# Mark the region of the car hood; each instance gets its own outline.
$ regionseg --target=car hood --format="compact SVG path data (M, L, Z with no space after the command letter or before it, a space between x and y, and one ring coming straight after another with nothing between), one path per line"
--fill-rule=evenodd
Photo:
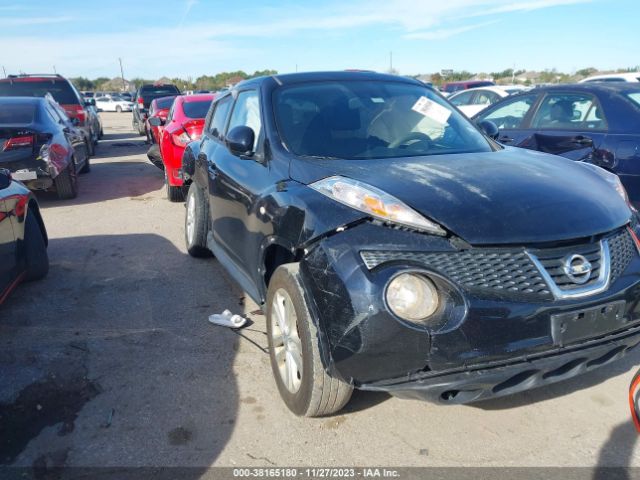
M307 185L325 177L340 175L370 184L396 197L428 218L438 223L473 245L504 244L526 244L576 239L607 232L626 224L630 220L631 210L609 182L593 170L564 158L516 148L507 148L493 152L372 160L322 160L297 158L291 162L290 172L293 179Z

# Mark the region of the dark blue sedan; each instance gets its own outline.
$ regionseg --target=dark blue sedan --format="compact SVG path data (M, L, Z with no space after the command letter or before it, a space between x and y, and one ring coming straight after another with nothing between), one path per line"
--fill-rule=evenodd
M604 167L618 174L632 201L636 206L640 205L640 84L622 83L591 83L572 85L561 85L538 88L528 92L506 98L483 111L474 118L478 123L489 119L499 127L498 141L503 144L527 148L561 155L574 160L585 160Z

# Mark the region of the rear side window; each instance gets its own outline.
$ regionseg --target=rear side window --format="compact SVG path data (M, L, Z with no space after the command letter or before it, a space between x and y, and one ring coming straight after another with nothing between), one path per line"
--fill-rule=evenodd
M640 107L640 91L638 92L636 92L628 93L627 96L632 102L634 102L637 107Z
M25 103L23 104L20 103L16 104L0 104L0 124L29 124L33 123L36 110L36 106L32 103Z
M0 82L0 96L20 96L43 97L49 92L57 102L62 105L71 105L80 103L76 94L68 82L64 81L37 80L33 81L26 81Z
M533 128L563 130L601 130L606 128L606 123L603 114L594 97L586 94L556 93L558 94L550 94L544 99L534 117L532 123Z
M478 120L489 120L496 124L499 129L517 129L521 127L525 117L537 99L537 95L525 95L505 101L496 108L491 111L480 116Z
M216 104L214 113L211 121L210 130L211 134L216 137L221 138L224 131L224 127L226 123L226 121L231 105L232 99L231 95L229 95L222 99Z
M200 119L205 118L211 105L212 101L213 100L199 101L183 102L183 111L185 115L190 118L196 119Z

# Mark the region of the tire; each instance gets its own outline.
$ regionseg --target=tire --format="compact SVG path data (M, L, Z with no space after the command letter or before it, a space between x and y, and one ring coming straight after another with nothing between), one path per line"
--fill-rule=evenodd
M85 162L83 166L79 171L80 174L84 174L90 172L91 168L90 163L90 158L88 154L85 160ZM86 147L88 153L89 149L88 144Z
M277 268L270 281L267 294L267 332L271 364L277 387L284 403L297 416L314 417L330 415L340 410L348 403L353 391L353 387L339 379L331 377L326 373L320 354L317 329L307 306L299 272L299 263L284 264ZM295 322L285 320L283 323L289 327L281 325L283 315L292 318L295 313ZM291 376L290 365L296 365ZM286 384L285 376L290 379ZM301 372L299 366L302 362Z
M45 241L34 211L29 208L25 223L24 250L26 273L26 281L31 281L40 279L46 276L49 270L49 260Z
M54 180L54 184L59 199L72 199L76 197L78 192L77 177L75 159L72 158L71 162L69 164Z
M85 144L87 145L87 153L89 157L90 157L94 156L95 152L94 146L92 141L88 140L85 140Z
M170 202L184 202L185 198L184 194L184 190L182 186L173 186L169 184L167 171L165 167L164 174L167 197Z
M115 111L118 113L122 113L122 108L118 105L117 104Z
M185 242L188 253L193 257L203 258L212 256L212 253L207 247L208 221L209 215L207 198L205 196L205 192L194 183L192 183L189 188L186 199L185 220Z
M98 139L102 139L104 135L104 132L102 127L100 128L100 132L98 138Z

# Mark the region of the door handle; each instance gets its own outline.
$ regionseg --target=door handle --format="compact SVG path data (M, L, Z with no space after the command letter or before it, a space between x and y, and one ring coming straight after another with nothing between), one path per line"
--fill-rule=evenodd
M498 141L502 143L509 143L514 141L514 139L510 137L506 136L503 136L498 138Z

